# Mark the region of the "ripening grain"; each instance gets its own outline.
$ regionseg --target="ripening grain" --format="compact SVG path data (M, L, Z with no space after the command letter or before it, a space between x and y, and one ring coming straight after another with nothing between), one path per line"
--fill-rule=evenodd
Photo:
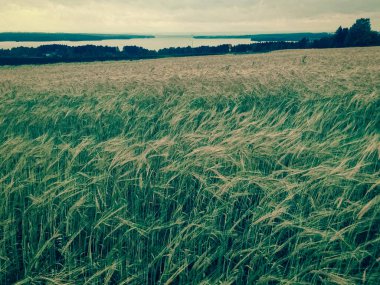
M221 56L163 59L129 62L113 62L0 68L0 284L376 284L380 278L380 174L380 48L356 48L354 49L285 51L259 55Z

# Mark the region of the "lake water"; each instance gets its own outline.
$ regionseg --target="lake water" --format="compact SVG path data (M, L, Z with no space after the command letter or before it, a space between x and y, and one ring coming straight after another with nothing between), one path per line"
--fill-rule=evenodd
M185 47L189 46L193 47L206 46L216 46L224 44L230 44L234 45L241 44L247 44L254 43L249 39L195 39L191 37L161 37L141 39L119 40L88 41L75 42L69 41L43 42L0 42L0 49L10 49L14 47L37 47L42 45L53 44L61 44L71 46L96 45L101 46L108 46L119 47L120 50L125 46L139 46L148 49L153 50L157 50L165 48L174 47Z

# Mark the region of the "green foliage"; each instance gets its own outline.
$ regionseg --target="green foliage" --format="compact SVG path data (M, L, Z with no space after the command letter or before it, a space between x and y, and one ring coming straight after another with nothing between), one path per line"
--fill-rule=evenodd
M334 35L316 40L310 44L310 47L317 48L333 48L365 46L376 46L380 45L380 36L378 32L371 30L371 24L369 18L362 18L357 20L350 28L345 28L339 27Z
M361 18L356 21L349 30L349 31L345 40L345 44L348 46L365 46L372 45L374 40L376 41L376 37L378 37L379 39L377 39L378 43L376 44L380 43L380 37L378 35L377 33L371 30L371 26L370 19L366 18Z

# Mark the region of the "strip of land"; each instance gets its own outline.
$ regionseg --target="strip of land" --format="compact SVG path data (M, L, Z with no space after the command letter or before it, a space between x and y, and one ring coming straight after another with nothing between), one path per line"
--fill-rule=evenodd
M103 40L124 39L147 38L155 38L151 35L141 35L119 34L96 34L74 33L12 33L8 33L0 33L0 42L8 41L27 42L39 42L62 41L99 41Z
M246 35L202 35L194 36L195 39L250 39L253 41L299 41L304 38L308 38L310 40L317 40L330 35L329 33L283 33L281 34L268 34Z

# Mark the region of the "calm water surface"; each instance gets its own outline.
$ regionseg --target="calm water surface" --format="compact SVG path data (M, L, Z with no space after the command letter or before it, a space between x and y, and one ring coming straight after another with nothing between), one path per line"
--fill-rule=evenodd
M193 47L206 46L216 46L224 44L231 44L233 45L254 43L247 39L195 39L191 37L165 37L161 37L142 39L120 40L87 41L76 42L68 41L44 42L0 42L0 49L9 49L14 47L18 47L22 46L27 47L37 47L42 45L53 44L61 44L71 46L96 45L103 46L110 46L119 47L120 50L125 46L139 46L148 49L153 50L157 50L165 48L174 47L185 47L189 46Z

